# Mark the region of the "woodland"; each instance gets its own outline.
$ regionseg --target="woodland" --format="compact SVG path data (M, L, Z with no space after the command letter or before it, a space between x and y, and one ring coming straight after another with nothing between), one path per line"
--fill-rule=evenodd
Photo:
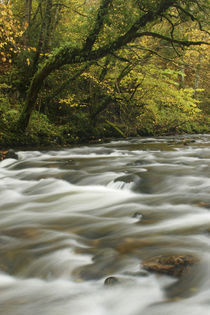
M208 133L210 122L208 75L209 55L209 26L208 22L210 3L205 0L33 0L13 0L0 2L0 147L48 145L62 145L103 140L107 138L188 133Z

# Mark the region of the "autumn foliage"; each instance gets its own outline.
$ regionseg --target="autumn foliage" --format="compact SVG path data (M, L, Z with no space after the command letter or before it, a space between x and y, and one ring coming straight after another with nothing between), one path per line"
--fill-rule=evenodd
M81 0L26 0L0 1L0 123L1 129L24 133L28 137L35 134L37 139L41 141L45 138L59 138L61 142L110 136L153 135L188 132L208 132L208 118L209 96L208 78L209 52L208 13L209 7L206 1L186 1L148 0L144 1L100 0L87 1Z
M0 27L1 25L0 32L0 64L1 70L3 70L7 68L9 64L11 64L15 56L17 55L21 48L20 47L19 39L22 37L23 33L23 29L18 20L14 17L13 12L11 6L11 4L6 4L0 3Z

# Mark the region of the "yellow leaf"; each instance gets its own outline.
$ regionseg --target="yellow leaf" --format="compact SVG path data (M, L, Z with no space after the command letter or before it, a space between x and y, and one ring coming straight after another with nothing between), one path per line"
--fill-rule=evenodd
M28 67L30 65L30 61L28 57L26 60Z

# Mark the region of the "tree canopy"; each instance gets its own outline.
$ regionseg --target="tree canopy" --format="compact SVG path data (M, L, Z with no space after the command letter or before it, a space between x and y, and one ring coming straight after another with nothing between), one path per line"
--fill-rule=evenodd
M207 1L189 0L146 0L142 1L134 0L74 0L70 1L62 0L29 0L23 1L18 0L1 4L4 9L1 14L1 19L9 15L3 22L7 27L3 32L10 32L16 23L18 25L9 42L5 43L5 35L1 32L1 53L3 63L6 53L11 64L10 52L13 48L15 53L19 49L18 57L14 60L23 81L18 85L24 99L24 105L17 122L18 130L26 130L33 112L37 107L40 91L43 95L41 102L48 101L59 94L62 104L74 102L75 89L74 80L83 84L88 82L97 95L95 105L88 92L83 90L83 99L78 98L76 107L79 108L85 100L92 122L109 104L114 103L116 111L132 112L134 117L142 120L149 112L159 116L165 107L165 116L172 103L178 111L182 108L184 113L196 114L197 102L195 98L195 89L199 87L202 64L207 64L208 46L208 19L209 5ZM196 60L196 67L191 74L194 78L194 86L188 86L184 89L183 82L187 82L185 78L187 71L194 66L192 60ZM57 89L55 75L60 77L63 88ZM150 102L153 97L158 101ZM165 92L166 98L162 99ZM46 90L48 95L44 96Z

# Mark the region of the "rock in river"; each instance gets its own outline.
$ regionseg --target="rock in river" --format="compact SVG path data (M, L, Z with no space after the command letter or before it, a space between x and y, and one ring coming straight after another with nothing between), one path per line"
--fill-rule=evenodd
M5 151L1 151L0 154L0 161L5 159L7 158L18 159L18 156L13 149L9 149L7 152L7 150Z
M163 274L165 274L176 277L179 277L184 273L189 271L193 265L199 262L198 258L192 255L167 255L165 256L158 256L150 258L146 260L145 260L141 263L143 268L149 271L158 273Z
M112 286L115 285L119 283L119 280L115 277L111 276L107 278L106 278L104 282L105 286L106 285Z

